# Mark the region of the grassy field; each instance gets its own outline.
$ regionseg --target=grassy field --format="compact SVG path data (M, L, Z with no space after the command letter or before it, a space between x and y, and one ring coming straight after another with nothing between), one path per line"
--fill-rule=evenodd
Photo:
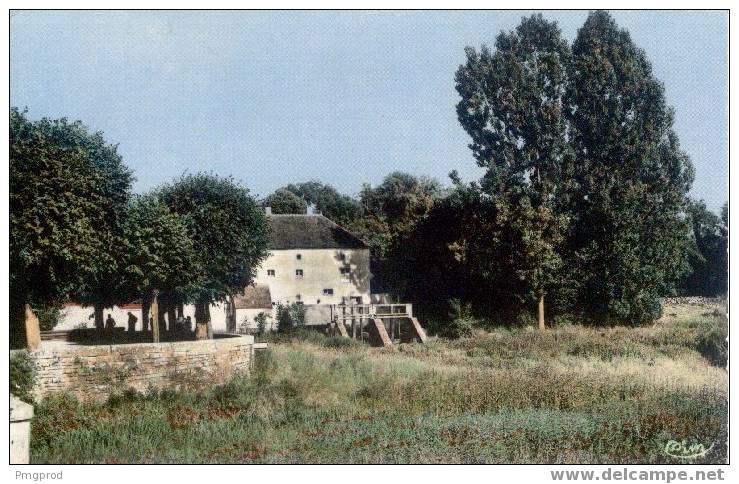
M427 345L403 345L394 349L379 349L315 334L303 340L277 342L260 357L252 377L239 377L226 386L199 391L115 395L103 404L83 404L65 395L41 401L32 425L32 463L137 463L156 462L185 463L722 463L726 461L728 373L724 370L726 319L715 306L667 306L664 318L651 327L602 329L564 326L541 333L532 329L481 331L475 337L453 341L433 338ZM664 448L670 440L713 447L705 456L691 460L667 456Z

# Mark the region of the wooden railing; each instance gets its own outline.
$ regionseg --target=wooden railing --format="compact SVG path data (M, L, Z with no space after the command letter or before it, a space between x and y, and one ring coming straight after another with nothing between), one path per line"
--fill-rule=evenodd
M399 303L397 304L355 304L343 305L345 304L330 305L331 313L331 321L343 321L368 318L375 319L385 319L409 317L413 317L412 308L412 304Z

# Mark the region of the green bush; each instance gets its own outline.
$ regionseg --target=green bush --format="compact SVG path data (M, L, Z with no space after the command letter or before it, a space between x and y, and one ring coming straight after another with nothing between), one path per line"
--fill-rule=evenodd
M261 312L255 316L254 319L257 329L257 335L261 336L265 334L266 330L267 320L267 314Z
M35 380L35 365L33 360L27 351L19 351L12 354L10 358L9 381L10 379L10 392L22 400L32 403L33 399L31 394Z
M258 336L262 336L266 333L267 323L267 316L264 312L260 312L253 318L256 328L255 334ZM251 330L248 317L244 317L240 325L239 324L238 332L242 334L250 334L252 330Z
M452 299L448 301L449 307L449 314L448 312L449 321L440 328L439 334L444 337L451 339L455 339L464 338L472 336L474 327L478 322L473 316L471 302L463 303L458 299Z
M51 331L58 323L60 316L61 309L56 306L47 307L34 308L34 312L38 318L40 330L45 331Z
M276 309L277 329L278 332L283 333L289 332L302 327L305 325L305 308L303 304L295 303L288 305L281 304L278 304Z

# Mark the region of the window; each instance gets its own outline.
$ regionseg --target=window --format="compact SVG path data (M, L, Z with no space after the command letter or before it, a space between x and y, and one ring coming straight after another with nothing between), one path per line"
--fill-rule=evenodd
M346 259L346 254L342 252L342 253L339 254L339 257L341 261L345 261Z
M296 253L296 258L297 260L301 260L302 258L302 256L299 252L297 255Z
M296 296L296 302L302 301L301 300L301 296L302 295L298 294Z
M300 279L303 278L303 270L301 269L296 269L295 274L297 276L295 277Z
M268 269L267 272L267 276L274 277L275 275L275 270L273 269Z
M350 282L350 278L351 270L349 267L341 267L340 269L341 281L344 282Z
M356 297L351 297L351 301L355 304L362 304L362 297L360 296L354 296Z
M320 304L321 302L320 298L319 300L318 298L316 304Z
M333 288L326 288L324 289L323 290L323 295L326 296L330 296L334 294Z

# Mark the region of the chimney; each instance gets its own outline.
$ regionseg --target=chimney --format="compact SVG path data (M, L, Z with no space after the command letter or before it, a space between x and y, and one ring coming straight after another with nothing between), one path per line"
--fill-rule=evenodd
M270 206L266 206L264 209L266 215L270 215L272 214L272 210Z

